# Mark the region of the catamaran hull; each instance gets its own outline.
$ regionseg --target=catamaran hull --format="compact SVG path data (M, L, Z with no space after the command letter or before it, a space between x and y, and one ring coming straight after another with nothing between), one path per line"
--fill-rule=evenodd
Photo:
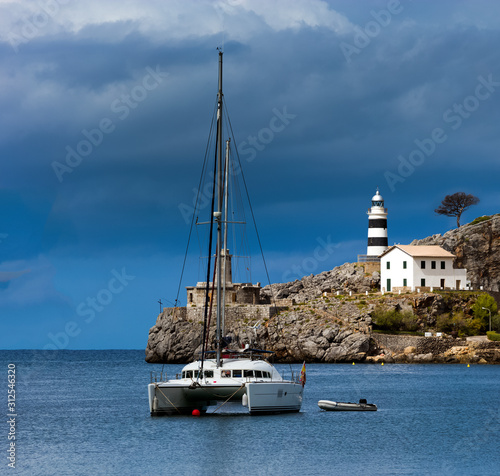
M238 386L194 385L186 385L165 382L167 383L149 383L148 390L150 412L152 416L191 414L195 409L204 414L209 406L220 405L226 402L241 402L248 407L249 414L296 412L300 411L302 402L303 386L294 382L248 382Z
M199 395L194 400L188 387L179 385L161 386L154 384L149 384L148 389L150 413L153 416L183 414L191 414L194 409L198 410L202 413L206 412L207 407L214 404L215 400L205 396Z
M246 384L246 389L248 400L248 407L250 414L278 413L291 412L296 412L300 411L302 403L303 388L301 384L290 382L256 382Z

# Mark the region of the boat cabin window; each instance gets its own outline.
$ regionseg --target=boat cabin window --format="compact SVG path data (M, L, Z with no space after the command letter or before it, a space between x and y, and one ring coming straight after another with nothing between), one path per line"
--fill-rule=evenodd
M230 378L231 376L231 371L229 370L222 370L221 373L221 377L226 378Z
M263 377L266 378L271 378L271 376L270 372L265 371L261 372L263 373Z
M199 371L197 370L195 370L194 373L194 378L198 378Z
M241 378L242 376L242 370L233 370L233 378Z
M213 378L214 374L212 370L205 370L204 372L205 378Z
M254 372L256 378L262 378L262 371L256 370Z
M182 378L192 378L193 376L193 375L192 371L183 371L182 374Z
M253 377L253 370L244 370L244 377Z

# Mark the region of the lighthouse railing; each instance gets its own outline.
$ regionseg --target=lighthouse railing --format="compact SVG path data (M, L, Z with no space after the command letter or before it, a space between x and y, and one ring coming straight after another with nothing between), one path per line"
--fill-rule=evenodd
M380 262L380 258L378 256L370 255L357 255L357 260L359 263L364 262Z

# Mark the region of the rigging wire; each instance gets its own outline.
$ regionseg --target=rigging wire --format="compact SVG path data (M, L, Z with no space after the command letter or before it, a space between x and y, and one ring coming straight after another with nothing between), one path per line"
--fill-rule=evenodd
M236 160L230 160L228 174L233 178L230 182L229 192L231 199L229 200L230 208L227 225L231 231L231 236L233 255L235 259L232 263L233 278L240 276L240 282L251 282L251 275L248 263L250 252L246 231L246 225L247 223L243 198L240 181L237 179L242 170L238 168ZM225 123L227 130L231 129L226 118ZM237 227L241 227L241 233L236 232ZM226 115L228 113L226 107Z
M189 247L194 224L195 224L196 215L198 210L198 206L199 200L201 193L201 186L207 165L207 160L209 148L211 143L212 133L214 122L215 116L215 112L217 105L217 101L216 101L213 114L206 148L202 170L199 183L198 190L195 203L195 207L193 211L193 215L191 221L190 230L188 236L188 241L186 247L178 288L174 307L177 307L179 300L180 291L181 287L186 264Z
M241 173L242 180L248 201L253 223L255 228L260 251L262 257L267 279L270 287L271 293L271 300L274 306L276 310L276 305L274 297L274 293L271 284L268 270L263 251L262 244L260 238L252 205L251 203L247 185L243 173ZM234 143L236 144L236 142L232 126L227 109L227 107L224 102L224 106L226 109L226 115L229 126ZM238 160L238 165L242 171L242 165L237 148L235 146L236 155Z

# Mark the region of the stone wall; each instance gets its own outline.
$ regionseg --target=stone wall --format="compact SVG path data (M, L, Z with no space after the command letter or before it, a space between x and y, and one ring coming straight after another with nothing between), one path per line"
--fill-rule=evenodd
M227 306L225 309L225 317L227 322L247 319L248 321L263 320L271 318L281 308L277 308L271 305L261 305L241 304L243 305ZM190 321L203 323L204 318L204 307L188 307L185 311L185 319ZM215 322L216 306L213 306L212 311L212 322Z
M372 334L372 338L376 343L379 347L387 349L393 352L403 352L405 348L411 346L416 347L421 341L427 339L424 337L404 335L392 335L375 333Z
M255 285L247 283L231 283L226 286L225 301L225 305L252 304L260 304L260 292L261 288L259 284ZM199 282L196 287L187 287L187 299L188 307L203 307L206 299L206 283ZM215 306L217 299L217 292L214 288L212 292L212 283L210 283L209 300L210 298Z
M357 263L358 265L363 267L365 273L372 275L372 273L376 271L376 272L380 273L380 262L360 262L362 263Z

